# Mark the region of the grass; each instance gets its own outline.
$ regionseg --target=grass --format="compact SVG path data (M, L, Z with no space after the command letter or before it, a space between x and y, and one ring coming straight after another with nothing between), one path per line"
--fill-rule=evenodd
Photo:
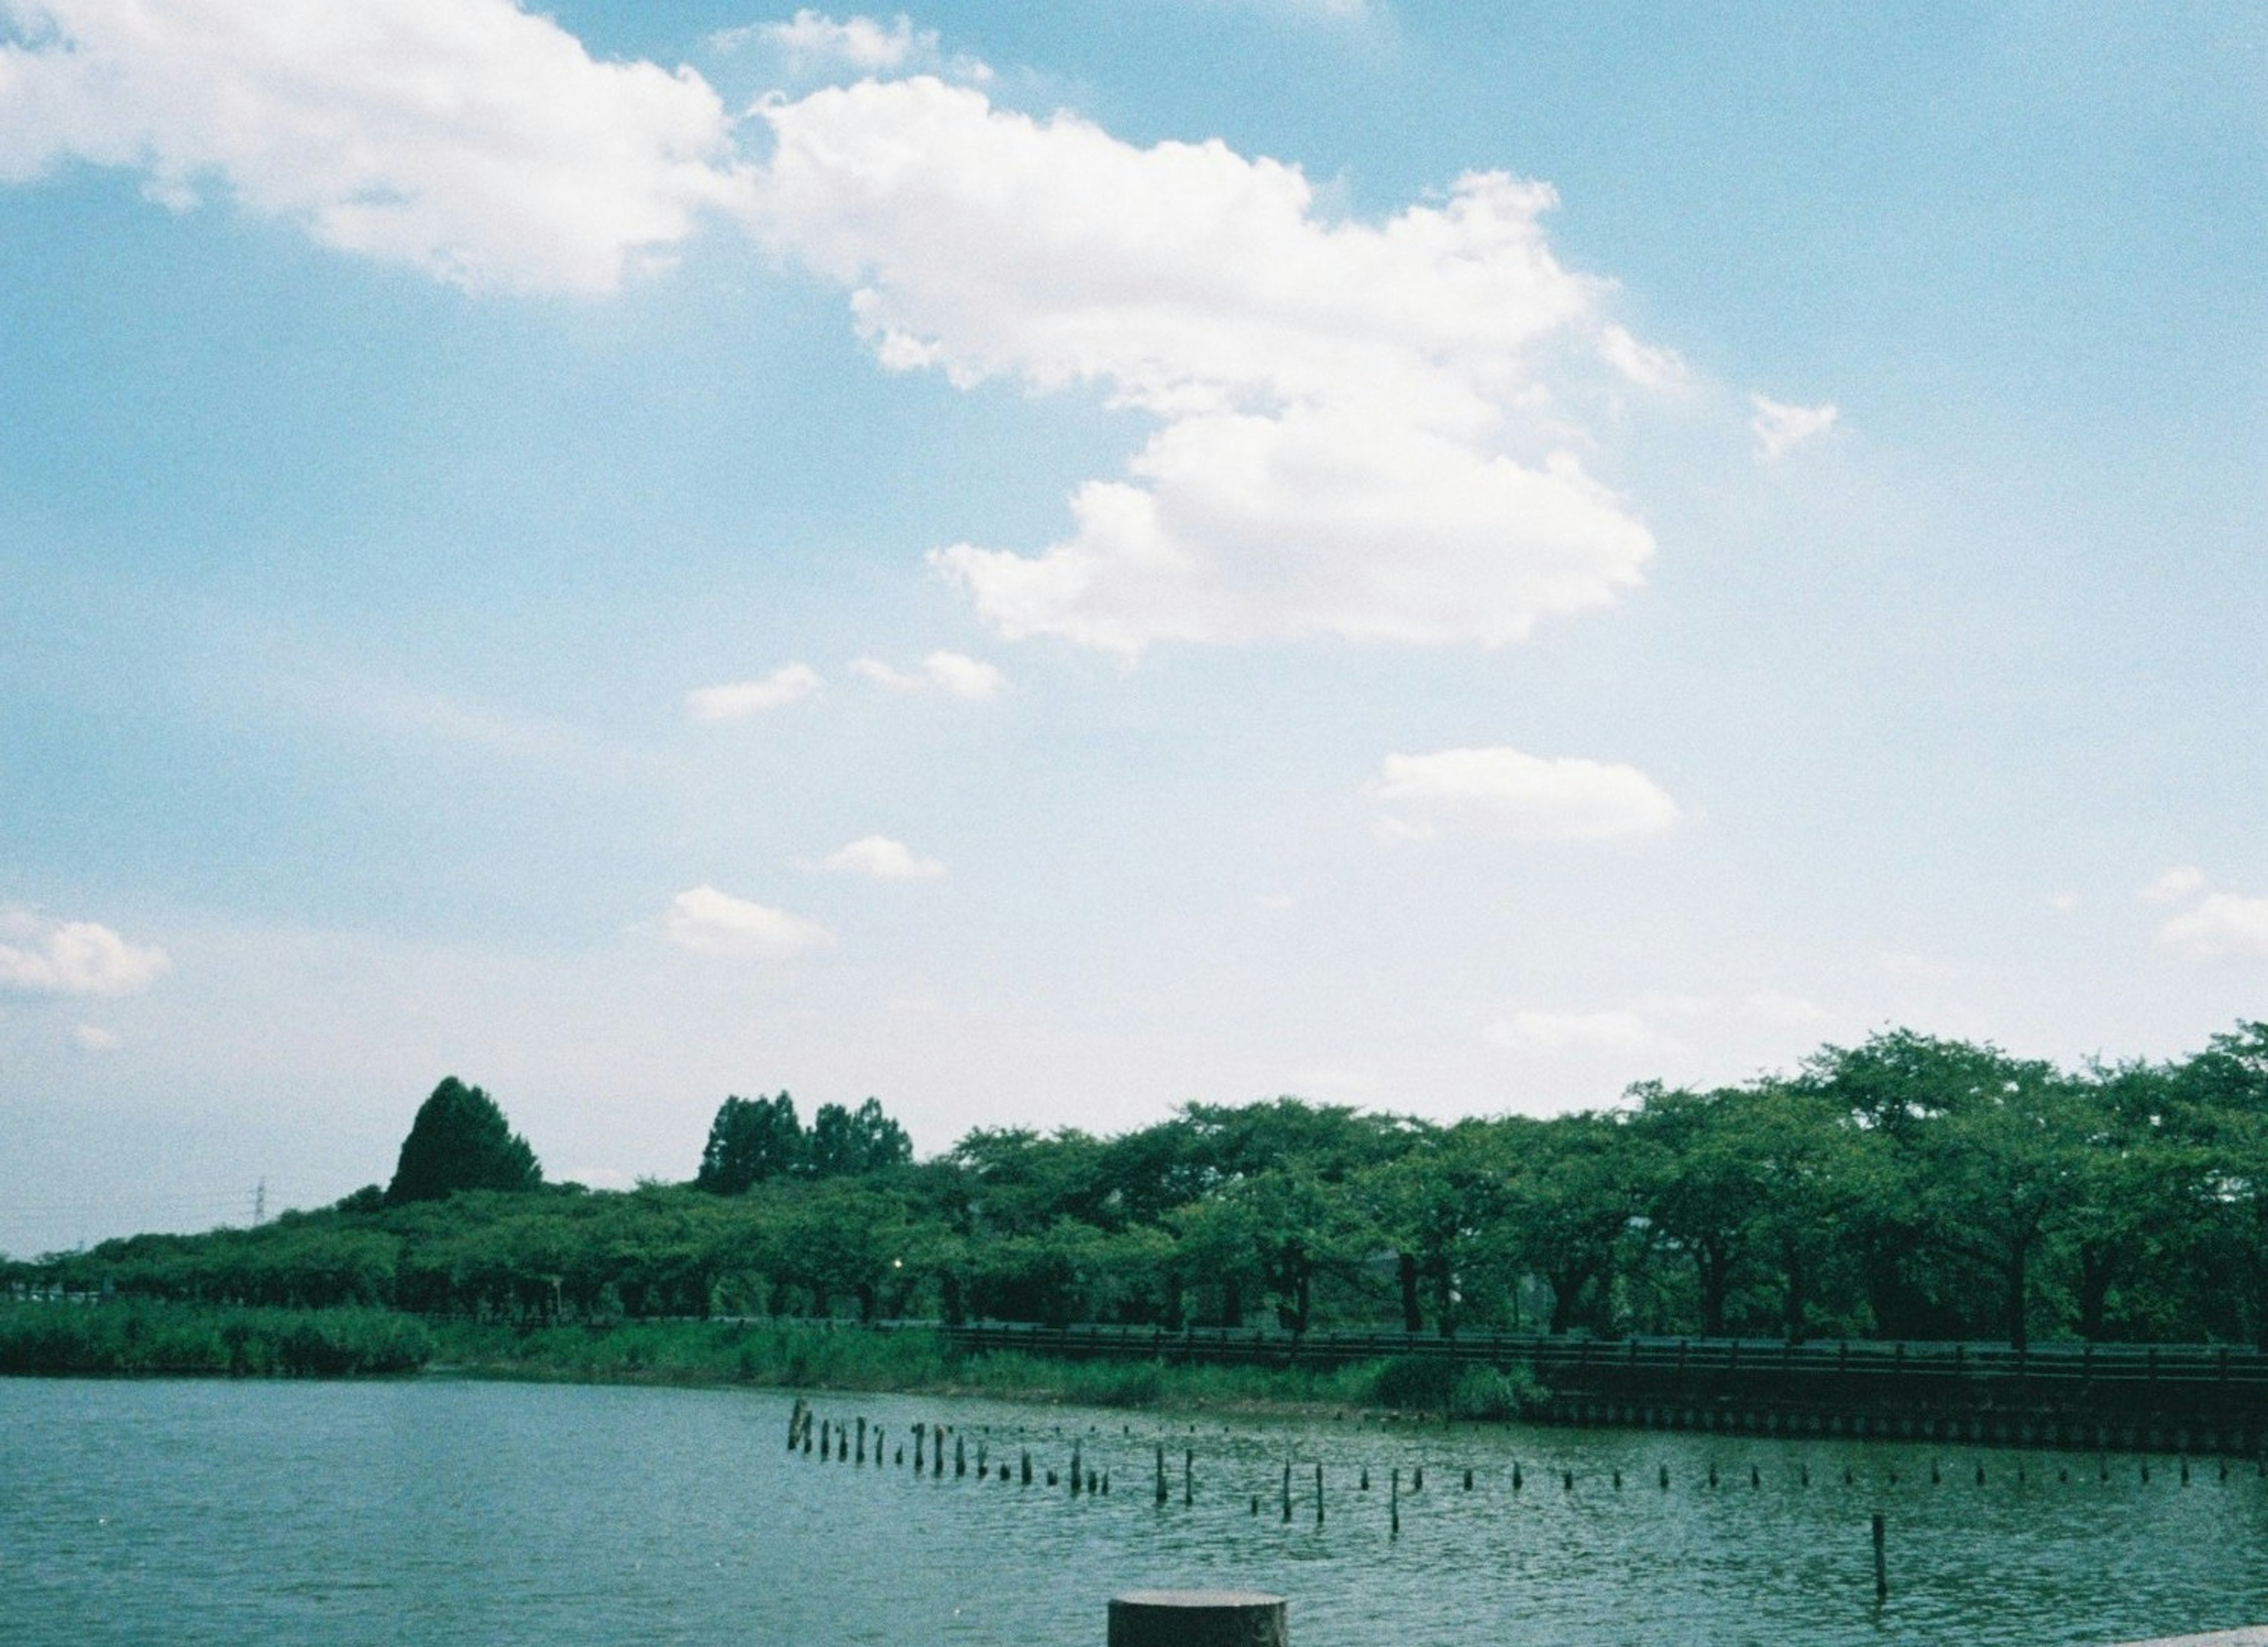
M1280 1410L1379 1406L1478 1418L1513 1416L1536 1391L1525 1371L1464 1367L1424 1357L1395 1357L1323 1369L1173 1364L1154 1360L1057 1360L1011 1352L962 1354L939 1332L881 1332L771 1322L624 1322L600 1327L436 1322L381 1310L229 1308L116 1301L97 1305L0 1304L0 1373L61 1375L218 1374L235 1376L354 1376L431 1369L474 1378L707 1386L736 1385L851 1391L961 1393L1123 1408Z
M361 1309L300 1310L118 1302L95 1306L54 1303L0 1305L0 1373L58 1375L349 1376L408 1372L425 1366L434 1352L433 1335L419 1319L387 1311Z

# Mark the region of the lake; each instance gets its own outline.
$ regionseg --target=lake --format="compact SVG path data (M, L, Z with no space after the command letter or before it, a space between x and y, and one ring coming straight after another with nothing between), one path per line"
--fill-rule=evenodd
M2268 1485L2248 1462L2196 1461L2185 1487L2176 1460L2081 1456L1929 1445L1322 1420L1170 1423L1152 1415L963 1400L818 1396L820 1415L879 1422L894 1452L916 1421L951 1423L967 1444L970 1474L940 1479L786 1453L787 1393L482 1383L432 1379L361 1384L0 1379L0 1643L845 1643L1102 1647L1106 1598L1124 1588L1233 1585L1288 1595L1296 1647L1439 1643L2095 1643L2268 1620ZM1094 1498L975 1475L980 1442L995 1462L1030 1447L1037 1471L1065 1467L1074 1436L1113 1490ZM1874 1599L1869 1515L1888 1516L1890 1599ZM1425 1472L1389 1538L1388 1471ZM1172 1504L1152 1503L1153 1444L1173 1448ZM1195 1504L1182 1504L1182 1447L1195 1450ZM1294 1520L1281 1519L1281 1469L1294 1463ZM1325 1520L1315 1526L1313 1464L1326 1466Z

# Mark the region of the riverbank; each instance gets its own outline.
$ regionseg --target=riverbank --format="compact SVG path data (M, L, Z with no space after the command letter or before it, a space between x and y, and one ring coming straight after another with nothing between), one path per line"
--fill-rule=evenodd
M1484 1419L1515 1416L1542 1393L1517 1372L1395 1356L1318 1368L1166 1364L1156 1360L1070 1360L959 1347L942 1332L902 1329L886 1333L774 1321L676 1321L545 1326L438 1321L377 1310L298 1310L118 1302L0 1305L0 1373L66 1376L350 1377L413 1373L522 1381L960 1394L1133 1409L1295 1413L1376 1408Z

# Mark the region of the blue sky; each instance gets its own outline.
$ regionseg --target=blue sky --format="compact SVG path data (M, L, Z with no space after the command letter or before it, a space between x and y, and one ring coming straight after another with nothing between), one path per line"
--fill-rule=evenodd
M252 1187L308 1205L386 1175L415 1103L446 1072L488 1085L560 1177L685 1176L726 1092L884 1101L932 1151L979 1123L1121 1129L1190 1099L1300 1094L1441 1116L1610 1103L1630 1080L1731 1082L1896 1023L2067 1060L2175 1055L2267 1005L2268 26L2247 7L1515 8L1264 0L774 13L690 2L520 11L499 0L379 0L350 12L218 0L0 3L0 1239L10 1252L245 1216Z

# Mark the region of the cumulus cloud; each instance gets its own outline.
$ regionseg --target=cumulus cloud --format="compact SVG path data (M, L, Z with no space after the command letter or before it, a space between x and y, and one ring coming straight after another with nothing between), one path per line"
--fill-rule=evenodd
M723 958L783 961L835 944L835 936L821 924L784 910L734 897L706 884L677 894L663 923L666 940L696 953Z
M1632 766L1578 758L1545 758L1502 746L1447 749L1426 755L1389 755L1365 792L1384 811L1391 832L1418 838L1430 836L1445 824L1480 828L1528 841L1609 840L1660 834L1674 826L1683 815L1674 800L1653 780Z
M82 1051L97 1055L116 1050L122 1045L121 1037L114 1032L101 1026L84 1023L75 1026L71 1033L73 1043Z
M0 988L45 995L114 996L141 992L172 968L170 959L160 947L131 944L111 928L90 922L51 922L24 911L0 912Z
M692 235L703 212L742 201L748 187L720 99L696 74L643 62L597 62L571 33L506 0L359 0L356 4L306 5L258 0L0 0L0 19L18 38L0 47L0 181L30 180L70 158L143 172L152 196L183 210L215 185L249 213L295 222L327 246L413 266L461 287L527 291L604 291L616 287L629 263L659 257Z
M1006 676L993 665L960 653L941 651L930 653L913 672L901 671L886 663L871 658L853 661L852 671L888 690L904 694L936 692L971 701L985 701L996 696L1007 687Z
M2268 960L2268 898L2245 896L2225 892L2209 892L2192 908L2167 920L2160 929L2159 941L2167 947L2191 959L2208 962Z
M1653 540L1624 503L1586 473L1529 359L1543 339L1563 333L1596 347L1600 284L1560 267L1539 224L1555 198L1548 187L1491 172L1460 178L1444 198L1373 224L1328 220L1298 168L1240 155L1219 142L1133 146L1069 114L1042 121L993 107L980 92L925 77L830 89L759 108L776 141L757 189L755 226L769 243L850 288L856 324L887 367L939 369L958 385L1005 377L1041 391L1086 384L1160 421L1123 477L1086 482L1071 497L1072 533L1035 554L960 542L932 560L1006 636L1054 635L1132 656L1159 640L1228 642L1325 635L1422 643L1516 641L1544 618L1605 605L1638 583ZM1621 334L1623 371L1666 371L1665 359Z
M906 880L936 879L945 874L945 866L937 860L920 857L902 842L880 835L870 835L844 846L823 860L821 867L830 871L855 874L882 880Z
M1759 455L1767 461L1778 460L1794 448L1829 430L1839 418L1838 408L1830 403L1809 407L1778 402L1759 394L1750 396L1754 412L1749 427L1757 442Z
M823 681L809 666L798 663L786 665L761 679L699 688L688 693L685 700L688 715L696 721L713 724L742 720L788 704L818 691Z

